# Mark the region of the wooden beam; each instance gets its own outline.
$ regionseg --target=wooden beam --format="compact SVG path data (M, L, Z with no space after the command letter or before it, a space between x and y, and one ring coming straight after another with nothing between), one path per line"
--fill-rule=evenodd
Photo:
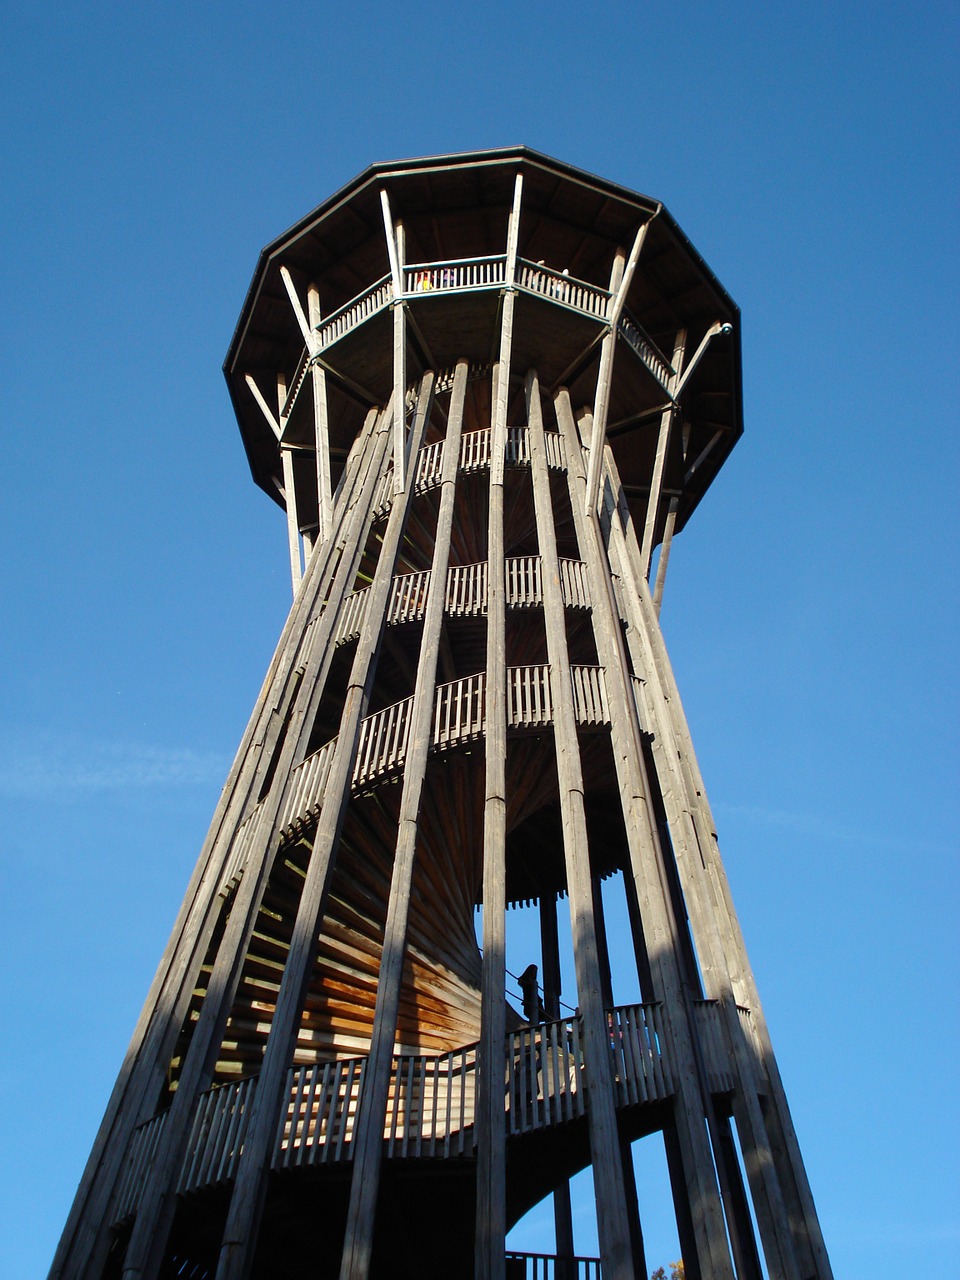
M246 374L245 380L264 416L279 442L282 434L281 427L251 374Z
M311 363L314 416L318 510L318 541L322 542L330 533L332 519L331 473L328 405L325 369L315 361ZM311 333L319 326L321 319L319 292L316 286L311 284L308 289L309 320Z
M592 421L586 495L585 500L588 510L595 510L599 488L600 467L605 437L606 420L608 415L613 363L617 338L616 326L610 326L604 335L601 346L601 353ZM625 263L624 251L619 247L616 252L611 270L609 292L613 295L619 290Z
M281 446L281 459L283 470L284 498L286 513L289 551L293 592L295 598L303 577L300 548L300 539L298 521L293 460L291 450Z
M650 225L662 206L658 205L657 210L637 231L629 256L625 265L623 249L617 248L611 272L609 290L611 297L607 318L609 328L603 340L593 418L593 432L587 481L586 501L589 510L595 510L599 488L600 471L605 443L613 365L619 320Z
M313 354L316 347L316 341L312 325L308 323L307 317L304 312L295 286L289 271L285 265L281 265L280 274L306 346L309 353Z
M716 832L647 584L639 573L639 556L631 525L622 526L612 503L609 512L611 530L621 546L621 571L634 588L625 595L636 622L629 632L648 673L642 691L654 733L654 750L682 888L701 959L707 996L718 1000L731 1064L737 1079L733 1107L769 1271L784 1275L829 1277L831 1273L776 1066L716 842ZM748 1007L763 1049L761 1058L745 1041L737 1005ZM768 1096L766 1111L759 1104L760 1089ZM715 1139L719 1162L722 1134Z
M693 356L684 370L682 376L674 389L674 399L678 399L690 377L698 365L707 348L714 337L721 333L727 334L733 331L730 323L717 321L709 327Z
M529 372L526 383L533 495L540 557L544 615L554 714L554 735L566 871L587 1082L587 1113L603 1275L610 1280L630 1280L646 1272L641 1258L634 1258L616 1114L615 1085L603 996L604 984L592 881L584 799L584 783L577 730L555 526L538 383L535 371Z
M652 998L663 1002L664 1032L675 1071L675 1115L683 1181L676 1193L688 1198L693 1208L693 1227L701 1271L712 1280L734 1280L720 1195L704 1122L710 1094L694 1053L696 1030L678 959L681 953L679 929L672 910L670 888L643 763L642 729L630 676L631 668L624 646L612 567L603 543L601 525L585 502L586 478L579 436L566 389L555 396L558 423L563 437L570 501L581 556L587 563L592 605L591 622L599 659L603 667L611 721L611 737L637 908L641 919L645 955L638 958L641 970L648 965Z
M199 921L195 914L186 920L166 983L152 1005L154 1020L139 1059L138 1093L131 1095L130 1123L140 1123L154 1114L158 1080L163 1078L172 1048L169 1031L182 1025L219 911L220 868L226 863L242 819L252 811L280 747L275 786L267 796L257 843L249 852L247 867L233 902L208 986L153 1162L151 1178L140 1205L124 1263L126 1280L156 1280L176 1206L175 1190L199 1095L209 1087L217 1051L254 928L270 868L276 818L285 797L285 785L300 748L297 724L310 726L329 671L337 607L324 608L324 602L340 601L352 585L365 533L372 520L370 502L388 437L381 424L390 414L369 413L338 488L337 514L347 547L357 547L354 555L341 556L333 541L311 564L284 631L238 757L235 786L224 788L231 805L219 811L201 859L207 885ZM111 1238L109 1210L102 1203L95 1218L107 1246ZM118 1159L126 1155L126 1141L115 1142Z
M487 636L485 676L485 771L483 831L483 963L481 975L481 1034L478 1050L477 1116L477 1172L474 1280L504 1280L506 1219L506 1133L503 1094L505 1064L506 1010L504 995L506 976L506 729L507 725L505 548L504 543L504 469L515 291L511 286L502 295L499 358L493 368L490 475L489 479ZM507 232L507 280L514 280L523 185L521 175L517 173Z
M468 366L466 361L457 362L449 423L444 442L440 502L405 765L396 846L380 964L372 1035L353 1138L353 1164L346 1232L340 1272L341 1280L366 1280L370 1266L386 1112L395 1043L418 830L420 807L432 738L435 687L442 629Z
M649 578L655 534L660 505L663 478L676 408L672 405L662 413L646 511L640 562L644 567L645 576ZM680 329L675 339L672 363L674 372L671 378L671 395L675 402L677 382L682 365L686 341L686 329Z
M336 852L349 797L361 722L369 701L383 632L392 578L407 519L413 488L409 482L402 498L393 502L382 541L378 569L371 585L361 633L354 656L325 793L264 1056L223 1236L216 1280L243 1280L249 1273L266 1191L270 1154L282 1108L286 1105L285 1087L306 988L315 958L316 938L336 860ZM432 375L428 374L423 381L412 434L417 449L423 437L432 391ZM289 771L278 789L284 793L291 784ZM312 725L307 724L299 740L306 743Z

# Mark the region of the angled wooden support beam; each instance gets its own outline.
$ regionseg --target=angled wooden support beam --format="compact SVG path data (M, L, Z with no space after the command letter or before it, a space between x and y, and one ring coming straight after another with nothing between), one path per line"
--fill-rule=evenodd
M656 528L659 511L664 472L676 411L672 405L662 413L647 506L641 550L641 555L645 576L649 577ZM671 378L671 391L675 402L679 373L683 360L686 342L686 329L680 329L677 334L674 345L672 366L675 371Z
M167 1237L176 1207L176 1185L193 1121L197 1096L210 1087L217 1052L256 921L271 866L277 818L284 802L293 764L304 755L303 733L309 734L329 671L337 608L322 608L313 628L306 625L326 598L341 601L352 585L366 535L372 522L371 500L387 446L383 423L389 423L390 410L369 414L358 451L354 451L340 492L339 519L343 520L347 546L356 547L355 555L339 556L331 539L324 554L312 560L308 575L309 589L298 594L279 650L290 692L290 727L280 740L280 758L274 758L276 741L268 728L275 720L275 694L263 693L262 716L247 729L255 767L245 782L242 798L245 808L260 791L266 769L275 763L278 782L266 796L256 848L251 850L208 983L209 998L202 1005L158 1148L154 1151L151 1184L141 1202L124 1262L124 1280L155 1280L164 1258ZM176 1024L185 1013L207 945L199 939L194 945L195 965L184 970ZM161 1045L146 1082L151 1110L155 1107L157 1067L162 1075L170 1056ZM294 674L305 661L303 681Z
M316 337L312 330L313 326L309 323L290 273L286 266L280 266L280 274L308 351L313 354L316 348Z
M440 505L411 715L408 756L405 765L395 853L387 911L370 1048L366 1063L354 1136L350 1199L340 1275L342 1280L366 1280L369 1270L383 1146L383 1136L397 1029L421 803L431 742L436 680L446 594L447 573L454 516L457 471L467 377L467 362L459 361L455 375L448 431L444 443Z
M283 481L283 494L286 516L293 594L295 599L303 577L300 540L299 519L297 505L293 451L281 440L280 450ZM286 402L287 392L286 382L283 374L277 374L277 397L281 428L286 425L283 416L283 406Z
M584 496L586 481L580 438L565 388L554 399L564 444L571 506L581 553L587 561L593 610L591 617L599 660L604 670L611 715L611 737L630 860L631 879L643 936L642 943L652 999L664 1001L665 1016L664 1030L673 1062L677 1063L675 1112L680 1158L676 1193L692 1205L692 1231L702 1275L713 1280L733 1280L720 1195L704 1121L709 1092L695 1056L694 1028L684 992L685 980L679 966L680 945L657 823L643 760L642 731L623 635L603 523L587 511ZM604 485L604 509L610 496L610 485Z
M403 299L403 229L394 223L388 194L385 189L380 189L381 207L393 286L394 300L392 304L394 337L393 348L394 430L394 494L403 493L405 485L406 439L406 407L405 403L407 376L406 329L406 305Z
M728 334L732 332L733 326L728 322L717 321L709 327L694 354L684 369L680 378L673 391L674 399L678 399L690 377L696 368L713 338L720 334Z
M653 605L655 613L659 617L665 582L666 573L672 546L672 540L675 530L679 505L679 495L674 494L670 497L661 544L653 596ZM682 432L682 449L684 464L686 461L691 429L690 423L685 423Z
M325 369L318 363L312 362L311 367L314 413L318 510L318 542L322 542L330 532L332 521L332 504L328 405ZM308 304L310 329L312 334L321 322L319 292L316 286L311 284L308 289Z
M554 706L554 738L565 865L573 935L576 940L574 956L588 1086L587 1113L603 1274L611 1280L627 1280L648 1273L631 1228L615 1106L615 1090L604 994L609 974L603 957L602 930L591 872L582 765L572 691L572 680L555 521L545 442L539 384L534 370L527 374L526 388L535 519L541 559L544 620Z
M286 1075L291 1064L305 992L316 953L316 940L336 859L336 851L350 795L350 785L361 727L371 694L393 574L409 514L412 484L408 484L402 499L391 506L360 637L355 651L325 793L295 921L274 1015L253 1100L241 1160L235 1180L221 1246L216 1280L247 1280L253 1264L253 1252L266 1193L271 1149L276 1137L278 1119L286 1103ZM413 431L415 445L419 447L428 417L433 385L431 373L422 380ZM300 722L295 747L303 760L313 721L306 714ZM281 802L290 785L289 771L279 789ZM316 712L316 706L309 700L306 710Z
M269 406L252 375L246 373L245 378L246 383L254 397L265 419L278 440L282 437L282 427Z
M586 499L588 513L595 512L598 499L602 458L605 442L613 364L619 320L650 225L662 206L658 205L657 210L637 231L629 256L625 263L623 249L618 249L612 266L609 288L611 298L607 317L608 329L603 339L593 418L593 431L588 468Z

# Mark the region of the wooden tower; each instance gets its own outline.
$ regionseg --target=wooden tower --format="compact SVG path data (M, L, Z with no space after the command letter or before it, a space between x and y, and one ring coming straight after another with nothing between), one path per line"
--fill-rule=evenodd
M645 1134L662 1133L688 1279L762 1280L812 1280L831 1276L797 1142L716 843L716 833L657 619L670 548L742 432L738 310L661 204L522 148L373 166L262 252L224 368L255 481L286 510L295 599L106 1112L50 1275L65 1280L150 1280L170 1276L325 1280L647 1276L629 1144ZM616 891L629 921L640 1003L616 1004L603 908ZM573 1256L568 1177L593 1166L601 1262ZM554 1258L505 1254L505 1230L551 1193L557 1222ZM522 1010L507 998L507 933L524 909L537 924Z

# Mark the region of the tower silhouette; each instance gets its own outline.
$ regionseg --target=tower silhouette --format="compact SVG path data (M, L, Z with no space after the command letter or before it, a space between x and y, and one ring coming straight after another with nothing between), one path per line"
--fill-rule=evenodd
M431 1277L630 1277L647 1275L630 1143L662 1133L687 1278L761 1280L809 1280L831 1276L797 1142L717 846L715 829L657 619L671 547L742 432L738 309L661 204L523 148L374 165L262 252L224 368L255 481L285 509L295 599L111 1098L50 1275L58 1278ZM574 1256L568 1178L589 1164L593 1172L601 1261ZM551 1257L506 1253L506 1229L548 1194L553 1196L557 1242ZM610 961L605 916L615 900L628 921L635 971L625 979ZM531 919L521 1002L507 968L509 935ZM632 982L641 1000L617 1004L614 991Z

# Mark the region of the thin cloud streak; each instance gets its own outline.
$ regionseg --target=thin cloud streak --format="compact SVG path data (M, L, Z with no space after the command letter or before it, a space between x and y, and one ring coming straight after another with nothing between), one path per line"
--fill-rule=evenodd
M30 798L40 795L89 793L131 788L150 789L202 785L222 780L230 763L221 754L180 747L160 747L142 743L94 740L77 735L55 735L51 733L32 733L23 738L11 737L0 744L0 794L8 798Z
M747 820L759 825L791 830L803 835L823 840L854 843L875 846L887 845L897 842L862 827L853 827L846 824L832 822L815 813L803 813L742 804L721 803L714 806L718 814Z

